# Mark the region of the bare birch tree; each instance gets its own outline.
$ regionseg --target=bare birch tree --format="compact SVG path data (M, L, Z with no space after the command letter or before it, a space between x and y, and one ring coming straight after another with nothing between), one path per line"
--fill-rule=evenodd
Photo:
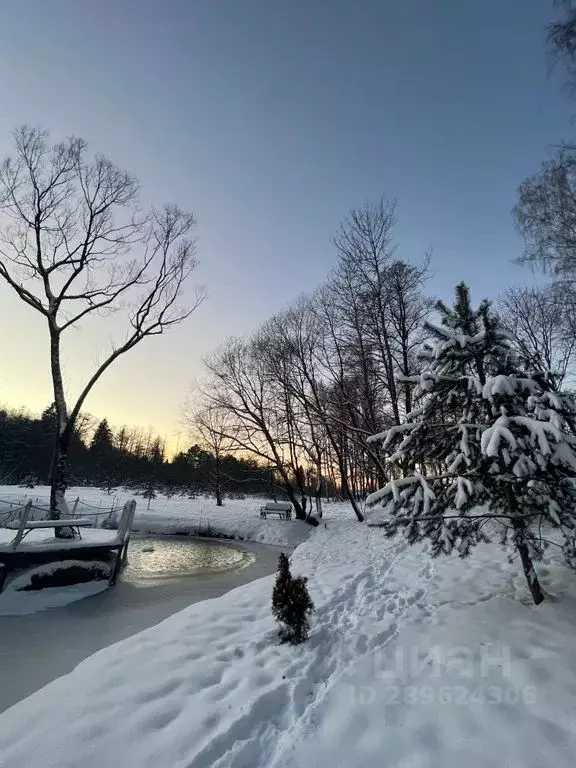
M134 178L101 155L89 159L85 141L74 137L51 146L46 131L23 126L14 132L15 151L0 164L0 198L2 217L0 236L0 278L29 307L44 318L49 338L50 364L57 419L57 430L51 470L51 513L56 516L66 514L67 454L76 421L89 392L113 362L149 336L157 335L189 316L203 299L203 293L198 290L184 307L180 305L187 279L196 266L195 245L190 235L195 219L173 204L143 216L137 209L138 184ZM72 401L67 400L62 365L62 340L68 332L90 317L122 310L126 321L126 334L92 373L80 393Z

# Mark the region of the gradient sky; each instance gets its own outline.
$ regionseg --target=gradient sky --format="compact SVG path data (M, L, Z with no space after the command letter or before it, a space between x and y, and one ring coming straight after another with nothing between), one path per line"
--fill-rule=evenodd
M531 278L512 262L522 249L510 215L519 182L537 167L553 144L570 136L572 107L555 78L549 78L544 26L553 18L552 0L100 0L21 0L3 4L0 28L0 155L9 151L11 130L21 122L49 127L55 140L74 133L140 178L144 201L173 201L196 213L199 256L198 282L208 285L209 301L183 325L164 337L146 342L107 372L88 401L85 409L116 424L152 425L175 444L181 404L192 379L201 374L201 357L226 336L246 332L297 295L316 286L335 263L330 239L349 207L386 195L397 198L399 256L418 261L426 249L433 249L431 292L448 299L457 280L468 280L476 298L496 296L504 286ZM40 410L51 402L46 331L41 322L0 284L0 321L3 332L0 402ZM72 395L110 342L96 326L75 330L66 351L66 367Z

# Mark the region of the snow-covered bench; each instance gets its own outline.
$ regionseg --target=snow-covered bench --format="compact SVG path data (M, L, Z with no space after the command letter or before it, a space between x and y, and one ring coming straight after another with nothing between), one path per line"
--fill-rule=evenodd
M22 514L21 519L8 523L7 528L17 530L17 533L12 543L14 550L31 530L54 528L53 529L68 527L73 529L78 534L78 538L82 539L80 529L82 527L92 527L93 523L92 519L86 518L54 519L50 520L35 520L29 521L28 518L30 508L27 504Z
M277 515L281 519L290 520L292 515L292 505L287 502L269 502L260 509L260 518L265 519L270 515Z

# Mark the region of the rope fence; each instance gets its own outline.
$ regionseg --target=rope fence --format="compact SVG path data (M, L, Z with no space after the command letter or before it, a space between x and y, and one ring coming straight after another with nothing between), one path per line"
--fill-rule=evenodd
M20 515L30 501L34 501L30 507L29 520L35 520L50 519L50 503L38 497L34 499L30 495L19 496L17 500L0 499L0 504L5 506L0 508L0 527L6 527L10 524L20 519ZM71 518L83 518L88 517L94 519L94 527L105 527L114 528L117 524L117 514L121 512L122 506L116 496L112 501L112 507L97 506L83 501L78 497L68 505Z

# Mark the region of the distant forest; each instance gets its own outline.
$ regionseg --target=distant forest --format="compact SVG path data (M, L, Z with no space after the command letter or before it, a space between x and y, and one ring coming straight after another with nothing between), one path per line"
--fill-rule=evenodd
M108 490L122 486L142 491L148 498L154 498L156 492L196 494L201 493L215 494L219 488L223 496L256 493L276 495L275 474L252 459L230 455L216 456L197 443L167 459L164 441L149 430L122 427L116 430L111 428L105 418L97 424L94 418L86 415L78 418L70 447L69 485L96 486ZM48 484L54 442L56 413L53 404L36 417L22 410L0 409L0 483L27 485Z

